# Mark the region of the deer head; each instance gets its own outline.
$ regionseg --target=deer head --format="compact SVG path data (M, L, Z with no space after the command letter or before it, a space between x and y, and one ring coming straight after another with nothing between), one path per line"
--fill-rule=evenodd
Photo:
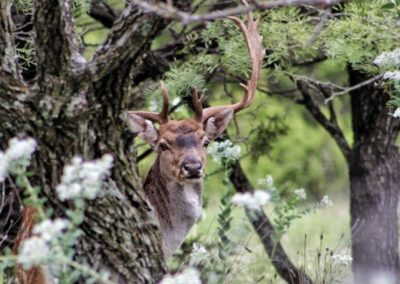
M167 90L161 81L161 88L163 96L163 106L160 113L140 111L128 111L129 123L133 132L143 139L153 147L157 153L161 170L161 174L165 179L174 180L180 183L202 179L204 175L206 148L209 142L217 138L224 130L227 126L233 114L250 106L253 101L264 55L262 44L262 38L258 32L258 26L259 20L254 21L250 12L248 14L248 28L239 18L233 17L227 17L237 24L244 35L251 59L252 63L252 75L247 85L241 84L244 90L244 95L240 101L235 104L211 107L203 109L202 102L202 98L198 98L196 87L193 91L193 103L195 114L194 118L181 120L169 120L168 115L169 107ZM154 122L160 123L158 129L154 126ZM242 2L247 5L245 1Z

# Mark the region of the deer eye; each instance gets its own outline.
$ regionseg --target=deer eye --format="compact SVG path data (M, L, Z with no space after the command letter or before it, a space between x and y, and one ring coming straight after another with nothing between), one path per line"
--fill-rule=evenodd
M207 147L208 146L210 142L207 140L204 142L204 147Z
M160 143L159 147L160 147L162 151L166 151L168 148L168 146L164 143Z

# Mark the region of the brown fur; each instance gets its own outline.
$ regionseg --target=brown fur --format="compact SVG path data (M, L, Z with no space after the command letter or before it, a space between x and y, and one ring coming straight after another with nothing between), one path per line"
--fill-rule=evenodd
M201 162L203 168L205 167L206 155L206 148L204 147L204 143L207 138L204 130L203 129L203 125L191 119L187 119L183 120L172 120L167 123L160 126L159 133L158 146L156 150L158 154L158 161L161 171L160 173L163 179L167 181L173 179L177 182L182 184L188 178L182 170L182 165L185 159L196 158ZM189 147L185 147L178 142L178 138L192 134L193 137ZM166 143L169 149L163 152L159 147L159 142Z
M35 224L35 218L38 212L37 209L31 206L26 206L23 211L23 215L22 224L17 236L13 249L13 254L17 255L21 245L23 241L30 238L33 234L33 228ZM45 273L42 267L39 266L35 266L27 270L20 264L15 265L15 273L20 284L47 284L46 280Z
M178 120L171 120L161 123L158 131L146 118L141 117L142 113L131 113L129 122L132 130L152 146L157 154L157 158L149 172L144 185L146 197L153 208L160 225L163 249L165 257L172 255L179 247L200 215L202 206L202 192L206 154L206 144L221 134L232 116L233 110L225 110L203 123L190 119Z

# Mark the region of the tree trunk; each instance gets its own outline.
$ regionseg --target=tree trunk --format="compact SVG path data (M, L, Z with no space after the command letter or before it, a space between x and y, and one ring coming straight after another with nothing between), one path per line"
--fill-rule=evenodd
M387 102L390 96L374 86L366 86L351 93L351 103L353 119L354 143L349 163L350 179L350 197L352 236L352 244L354 283L372 283L377 276L389 277L389 283L398 283L400 270L398 248L398 221L397 217L398 193L400 182L400 158L396 144L396 139L398 135L399 125L398 119L388 116ZM350 80L350 85L354 85L366 79L364 75L349 68Z
M162 253L156 220L142 197L142 184L136 168L136 150L133 144L133 135L129 133L125 124L124 113L132 101L137 104L137 97L132 90L138 83L154 75L148 62L151 44L169 22L157 16L146 15L130 4L115 22L106 40L89 63L79 53L72 15L72 1L44 0L33 1L33 27L35 35L36 67L34 81L27 83L15 63L15 46L12 33L11 0L5 0L0 3L0 97L0 148L4 149L9 139L15 136L30 136L37 140L38 148L30 169L34 174L32 183L41 187L41 192L48 200L44 207L55 209L55 214L62 216L71 204L58 200L54 187L59 183L63 168L74 155L81 155L86 159L96 159L109 152L114 158L112 176L98 198L86 203L84 223L80 226L84 232L76 247L76 257L84 263L109 271L115 283L156 283L167 270ZM189 6L193 1L173 1L178 7Z

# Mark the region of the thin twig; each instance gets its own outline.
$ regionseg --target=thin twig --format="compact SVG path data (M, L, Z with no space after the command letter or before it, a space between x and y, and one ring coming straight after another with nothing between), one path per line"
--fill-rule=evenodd
M309 39L305 45L305 48L309 48L315 41L318 37L322 31L328 19L330 18L331 14L330 9L324 11L320 21L316 27L312 35Z
M365 81L350 87L346 88L344 88L344 90L340 92L334 93L329 97L326 99L325 100L325 104L332 100L337 96L340 96L348 93L354 90L358 89L362 87L370 84L376 81L377 81L383 77L383 74L379 74Z
M283 7L303 5L322 5L331 6L346 1L344 0L291 0L269 1L265 3L262 3L258 1L252 1L255 5L242 6L201 14L193 14L182 11L170 5L162 3L153 4L139 0L131 0L131 4L141 8L146 13L153 13L161 16L165 18L175 19L178 20L184 24L188 24L194 22L204 22L235 15L242 14L256 10L254 9L266 10Z

